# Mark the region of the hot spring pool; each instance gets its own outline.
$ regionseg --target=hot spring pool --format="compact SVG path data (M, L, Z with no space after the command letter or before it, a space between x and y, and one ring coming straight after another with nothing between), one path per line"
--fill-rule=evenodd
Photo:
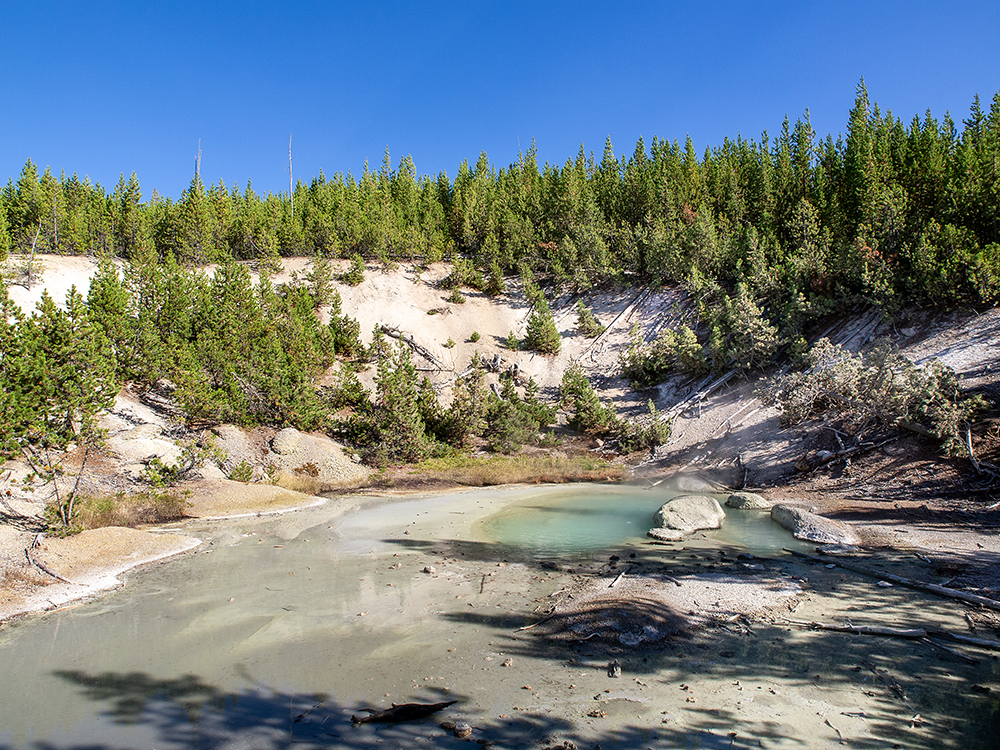
M692 493L666 489L613 485L574 485L540 488L536 491L524 493L523 498L481 521L477 530L484 536L502 545L526 550L535 554L553 557L618 549L623 545L644 543L655 513L662 504L679 495ZM808 548L771 520L768 512L726 509L727 516L721 529L701 532L721 546L735 548L763 556L780 553L783 547ZM721 504L726 496L717 496Z

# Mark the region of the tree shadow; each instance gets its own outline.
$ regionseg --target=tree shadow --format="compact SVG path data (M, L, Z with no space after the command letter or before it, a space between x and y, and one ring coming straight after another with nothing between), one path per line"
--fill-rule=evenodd
M966 651L980 662L971 666L920 642L811 629L795 623L795 603L804 597L822 597L824 623L938 629L955 608L955 602L900 587L878 588L875 581L836 566L837 557L824 564L788 558L741 560L737 550L698 546L694 539L687 547L635 547L614 557L586 562L525 554L509 547L482 542L402 539L393 543L467 561L522 563L543 577L555 570L593 576L592 585L583 595L540 613L511 607L493 611L465 606L440 614L457 625L490 630L494 649L513 658L529 659L548 674L579 669L601 676L615 660L624 671L622 682L609 681L609 688L632 681L676 685L710 678L720 685L781 686L801 693L857 695L860 715L847 709L840 728L863 724L871 737L894 737L906 747L930 748L943 746L990 747L990 739L1000 728L1000 703L971 689L973 685L990 684L1000 678L999 663L986 652ZM689 588L712 580L753 587L749 594L793 581L803 581L803 594L770 612L715 607L708 617L671 598L607 588L627 566L629 579L659 582L661 591L671 591L672 579ZM706 733L701 746L734 739L718 731L726 725L739 736L761 738L762 724L735 714L728 716L719 697L696 731ZM904 557L861 555L854 561L926 580L934 580L935 564ZM685 728L656 730L683 746L692 741L691 711L703 709L681 703ZM985 551L966 563L980 566L1000 563L995 554ZM817 727L837 741L835 730L819 722ZM632 739L648 736L649 728L636 727ZM774 719L774 731L780 736L781 719ZM881 745L873 739L860 747Z

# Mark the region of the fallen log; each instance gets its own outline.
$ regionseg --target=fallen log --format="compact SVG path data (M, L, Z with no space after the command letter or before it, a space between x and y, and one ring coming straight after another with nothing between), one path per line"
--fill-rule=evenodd
M410 703L404 704L393 704L391 708L386 710L366 709L361 710L368 712L370 716L360 717L352 715L351 720L353 724L374 723L397 723L415 721L432 715L459 701L453 700L439 703L429 704Z
M995 651L1000 651L1000 641L991 639L973 637L949 632L950 631L928 630L928 636L939 638Z
M398 340L410 347L414 352L418 354L440 370L445 370L446 368L442 362L428 349L415 341L412 335L407 336L398 329L383 324L380 328L385 335Z
M978 665L980 661L962 653L938 643L928 638L924 638L919 641L953 657L964 663L971 665Z
M901 638L918 640L927 638L928 633L924 628L908 629L899 629L876 626L861 626L847 625L841 626L810 621L800 621L781 618L790 623L806 627L828 631L848 633L859 635L870 635Z
M886 572L868 570L862 567L854 565L839 558L833 560L805 554L785 548L784 551L788 552L797 557L824 564L834 562L838 566L860 575L888 581L907 587L966 602L972 604L976 604L995 611L1000 611L1000 601L930 583L917 581Z
M74 582L60 575L49 568L39 561L33 558L28 549L24 549L24 553L26 558L29 563L48 575L55 578L60 581L69 584L75 585Z

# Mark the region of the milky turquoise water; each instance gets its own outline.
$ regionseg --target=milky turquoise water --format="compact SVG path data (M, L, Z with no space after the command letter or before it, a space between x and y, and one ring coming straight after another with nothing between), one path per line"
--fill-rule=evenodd
M574 485L567 487L550 487L525 492L522 499L483 521L481 532L500 543L529 550L544 556L557 556L617 549L623 545L645 543L646 533L653 524L653 517L658 508L679 492L666 489L625 486ZM803 545L784 529L772 522L767 512L726 509L727 517L721 529L701 532L701 536L718 544L762 556L779 554L784 546L798 549ZM719 496L720 504L726 496Z

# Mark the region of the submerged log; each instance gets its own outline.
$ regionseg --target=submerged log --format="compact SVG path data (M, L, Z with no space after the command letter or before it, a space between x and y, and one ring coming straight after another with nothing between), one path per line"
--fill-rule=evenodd
M431 704L410 703L404 704L395 704L389 709L384 710L368 709L362 709L370 714L369 716L359 717L352 714L351 721L356 724L369 723L396 723L414 721L430 716L458 702L457 700Z

